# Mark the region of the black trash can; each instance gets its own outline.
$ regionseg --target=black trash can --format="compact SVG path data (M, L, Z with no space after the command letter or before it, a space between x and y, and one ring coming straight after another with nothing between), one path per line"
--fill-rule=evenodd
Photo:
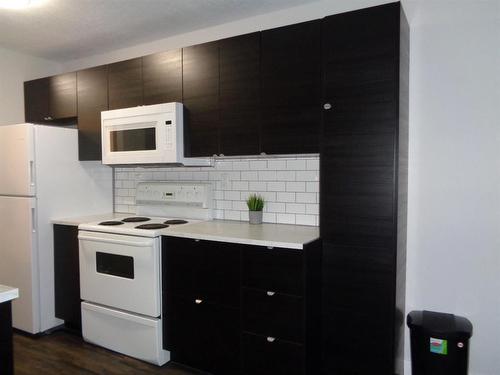
M411 347L412 375L466 375L468 372L468 362L469 340L472 335L472 324L468 319L450 314L428 311L413 311L408 314L407 320L407 324L410 329Z

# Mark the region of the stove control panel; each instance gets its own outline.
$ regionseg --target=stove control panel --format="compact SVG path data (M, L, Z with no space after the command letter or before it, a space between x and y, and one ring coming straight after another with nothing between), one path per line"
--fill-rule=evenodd
M212 202L211 196L212 186L210 183L171 182L142 182L137 185L136 196L136 204L159 205L165 205L194 206L202 208L211 208Z

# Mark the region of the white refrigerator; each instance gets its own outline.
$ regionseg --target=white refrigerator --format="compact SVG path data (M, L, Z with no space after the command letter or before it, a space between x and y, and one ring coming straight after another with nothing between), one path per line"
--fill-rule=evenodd
M77 129L73 128L28 124L0 126L0 284L8 285L19 288L19 299L13 301L13 327L32 334L49 330L63 322L55 318L53 236L52 219L109 212L113 212L112 181L112 169L97 162L78 162L78 148Z

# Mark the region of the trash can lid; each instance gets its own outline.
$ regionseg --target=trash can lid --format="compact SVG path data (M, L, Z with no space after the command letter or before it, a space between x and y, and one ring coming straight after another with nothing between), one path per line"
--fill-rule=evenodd
M407 319L407 324L410 329L428 336L447 339L467 339L471 337L473 329L471 322L466 318L449 314L423 310L425 311L413 311L408 314Z

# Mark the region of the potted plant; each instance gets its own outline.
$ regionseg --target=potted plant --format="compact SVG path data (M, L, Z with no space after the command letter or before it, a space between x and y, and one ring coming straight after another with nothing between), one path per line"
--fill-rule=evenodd
M251 194L248 198L246 202L249 210L249 220L250 224L261 224L262 222L262 212L264 205L264 200L262 196L254 194Z

